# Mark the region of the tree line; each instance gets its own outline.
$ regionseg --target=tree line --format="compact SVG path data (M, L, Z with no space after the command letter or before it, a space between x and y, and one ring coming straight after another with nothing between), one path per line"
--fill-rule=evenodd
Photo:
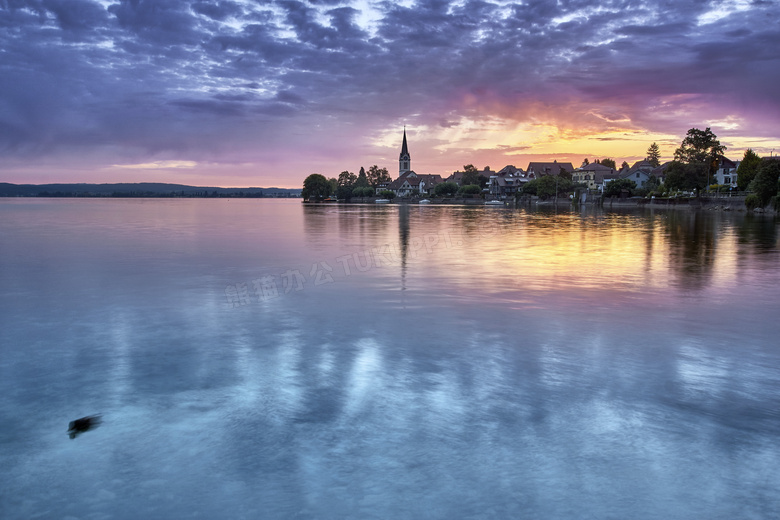
M321 201L333 195L338 199L348 200L352 198L371 197L377 194L376 190L380 186L388 184L393 181L386 168L373 165L366 171L362 166L357 175L349 171L342 171L337 178L327 178L320 174L311 174L304 181L301 194L304 200L314 200ZM378 195L387 198L391 198L395 196L393 192L388 190L382 190Z

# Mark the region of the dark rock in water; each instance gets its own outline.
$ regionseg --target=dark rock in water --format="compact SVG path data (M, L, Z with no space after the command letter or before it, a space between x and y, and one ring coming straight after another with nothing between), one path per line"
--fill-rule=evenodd
M68 433L71 439L73 439L82 433L95 428L101 424L101 415L95 415L93 416L88 416L80 418L70 422L69 425Z

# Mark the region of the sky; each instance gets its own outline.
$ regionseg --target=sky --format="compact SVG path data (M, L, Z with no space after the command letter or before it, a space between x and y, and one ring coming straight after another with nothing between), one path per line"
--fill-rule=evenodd
M727 148L726 156L737 161L749 147L761 155L780 154L780 0L685 1L577 0L508 2L427 0L364 1L0 0L0 182L25 183L76 182L166 182L210 186L300 187L307 174L320 173L329 177L377 164L396 176L404 126L415 172L448 175L468 163L497 170L509 164L525 169L530 161L580 162L607 157L631 163L644 157L650 143L658 142L663 160L670 160L689 128L710 128Z

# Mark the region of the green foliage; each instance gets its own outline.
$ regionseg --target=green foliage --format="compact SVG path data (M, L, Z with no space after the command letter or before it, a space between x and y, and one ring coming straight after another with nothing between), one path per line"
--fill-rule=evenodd
M464 173L461 182L461 186L476 184L478 185L480 182L480 173L478 169L471 164L467 164L469 165L464 165Z
M396 196L394 192L390 190L381 190L383 191L379 192L379 197L391 200L395 198L395 196Z
M369 184L366 173L363 167L362 168L361 166L360 171L354 184L355 187L367 187L370 185Z
M572 181L566 178L562 178L552 175L547 175L527 182L523 188L523 194L537 195L542 200L556 196L556 186L558 194L565 193L571 190L573 186Z
M603 158L605 159L601 159L600 164L607 167L614 169L616 169L616 164L614 160L609 158Z
M631 167L630 166L627 162L628 161L623 161L623 162L621 166L621 170L627 168Z
M673 161L666 170L666 174L665 185L670 189L674 190L701 191L708 185L708 179L711 179L707 165L703 163L686 164L678 161Z
M743 191L747 190L750 184L755 177L761 163L761 158L751 149L747 149L744 154L743 158L737 169L737 183L739 190Z
M650 175L648 179L645 183L644 188L650 191L654 191L658 190L661 186L659 179L653 175Z
M434 194L437 196L452 196L457 193L459 188L457 184L453 182L445 182L436 185L434 189Z
M637 187L635 181L628 179L616 179L605 184L604 193L604 197L621 196L623 190L627 190L629 196L632 196Z
M660 150L657 143L653 142L649 147L647 151L647 160L655 167L660 166Z
M760 206L760 202L759 197L755 194L749 194L745 199L745 205L747 210L752 211Z
M388 183L392 181L392 180L388 172L387 168L380 168L376 165L372 165L369 169L367 173L367 178L369 185L376 188L379 184L384 183Z
M470 185L465 185L461 187L458 191L458 193L466 195L473 195L482 193L482 188L477 184L468 184Z
M778 193L778 179L780 179L780 160L763 160L755 177L748 187L758 198L760 207L765 207L770 201L770 199Z
M690 129L679 147L675 152L675 161L687 166L688 168L681 171L684 177L683 181L686 185L685 189L696 189L700 190L708 184L712 174L716 170L719 157L723 157L726 147L720 144L715 135L708 126L704 131L694 128Z
M302 196L304 200L321 200L329 196L331 192L331 184L322 174L311 174L304 180L302 192Z
M367 186L357 186L352 191L352 197L372 197L375 193L375 189L371 187Z
M682 142L680 147L675 151L675 160L687 164L706 163L710 164L722 156L727 147L721 145L716 136L708 126L704 131L694 128L690 129Z
M339 186L336 190L336 198L339 199L348 200L352 197L352 193L354 188L351 186Z
M357 180L357 176L353 173L348 171L343 171L339 174L338 181L338 187L347 186L353 186Z
M331 194L335 193L337 188L338 188L338 182L336 178L331 178L327 180L330 185L330 194Z

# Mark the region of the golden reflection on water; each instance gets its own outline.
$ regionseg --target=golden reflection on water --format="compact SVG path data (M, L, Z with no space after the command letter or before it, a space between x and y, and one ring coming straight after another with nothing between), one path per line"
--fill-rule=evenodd
M776 251L776 228L748 216L679 211L616 213L593 210L581 212L546 212L506 208L397 205L377 207L353 205L329 208L306 209L305 223L308 230L317 235L317 243L336 241L342 252L368 251L384 244L389 245L398 270L384 273L391 278L397 275L402 290L438 291L443 297L463 295L479 299L479 294L499 302L533 304L528 294L565 292L576 298L587 300L607 297L614 301L624 297L635 299L647 294L659 294L671 287L683 290L726 290L751 273L740 273L741 257ZM337 227L327 223L327 212L337 215ZM372 271L371 277L382 278Z

